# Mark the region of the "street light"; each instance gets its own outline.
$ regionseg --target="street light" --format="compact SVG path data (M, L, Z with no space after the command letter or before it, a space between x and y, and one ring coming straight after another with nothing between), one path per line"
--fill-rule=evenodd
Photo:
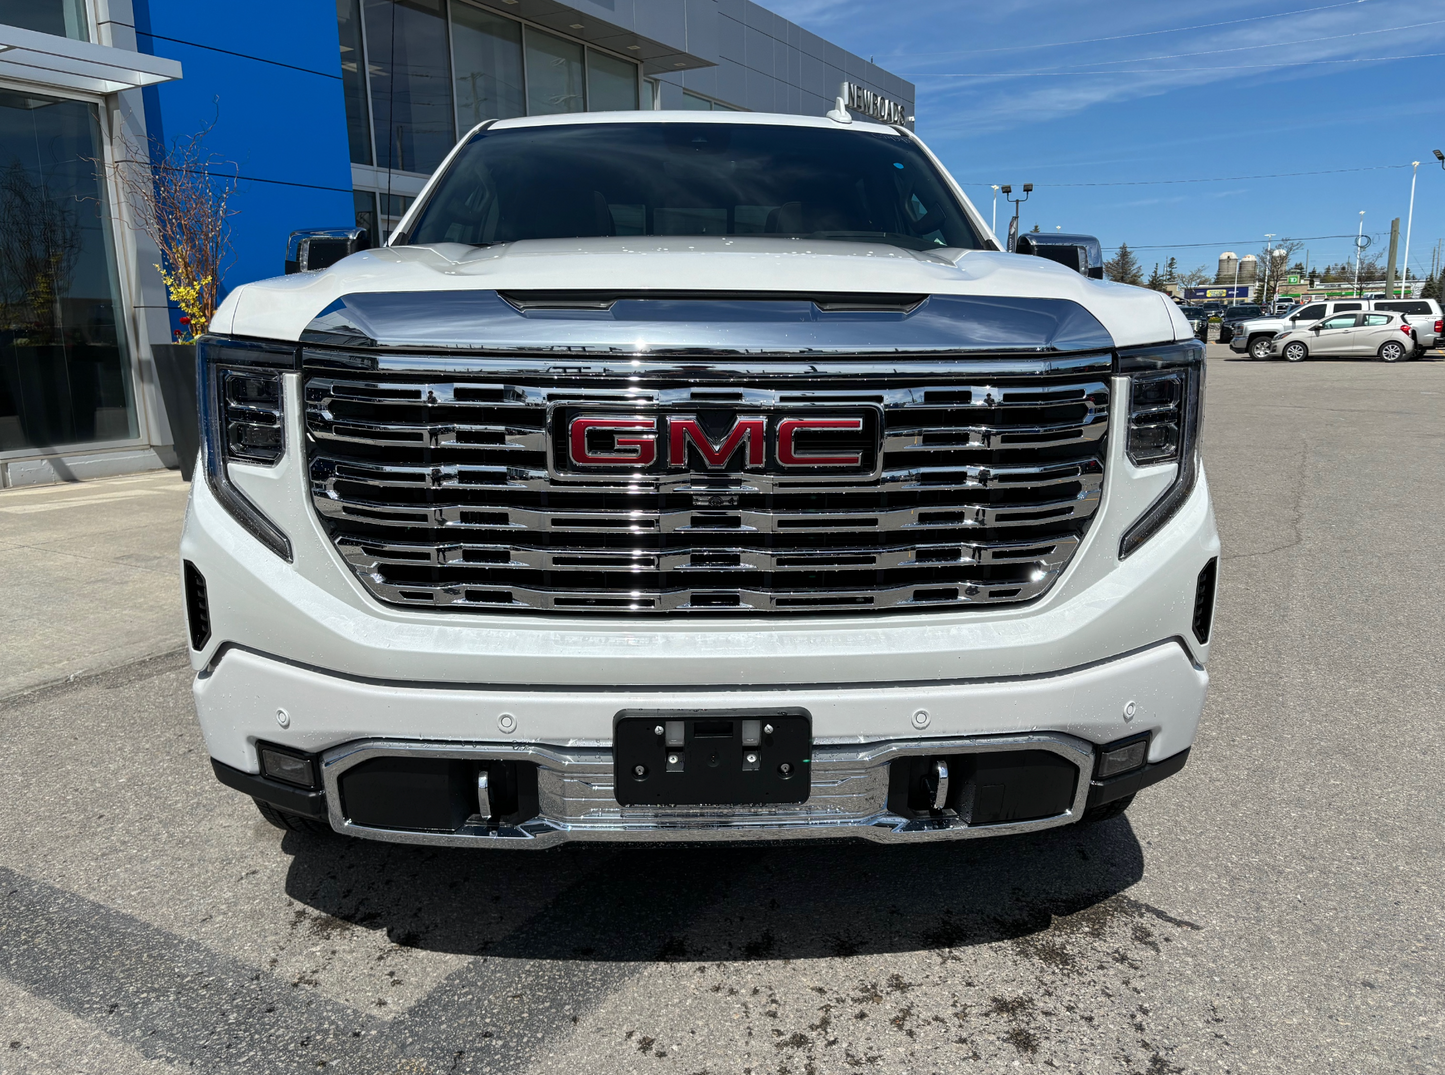
M1413 206L1415 195L1416 178L1420 162L1416 161L1412 163L1412 178L1410 204L1407 219L1407 230L1405 247L1401 297L1405 298L1409 297L1408 280L1408 262L1413 216ZM1445 167L1444 162L1441 167Z
M1026 201L1034 188L1032 183L1024 183L1022 187L1022 197L1018 199L1012 199L1012 186L1007 184L1000 187L1007 200L1015 205L1014 214L1010 226L1006 248L1008 252L1015 252L1017 240L1019 223L1019 206Z
M1274 233L1266 233L1267 244L1266 251L1266 260L1264 282L1261 291L1261 299L1267 301L1268 299L1268 287L1272 262L1272 238Z

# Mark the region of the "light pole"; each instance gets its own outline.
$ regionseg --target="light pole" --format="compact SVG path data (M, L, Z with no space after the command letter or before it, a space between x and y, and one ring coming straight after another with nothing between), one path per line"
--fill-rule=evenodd
M1359 211L1359 227L1356 244L1357 250L1354 290L1356 298L1360 293L1360 281L1359 277L1361 261L1361 256L1363 248L1363 218L1366 211Z
M1000 186L996 184L992 185L993 195L993 204L992 229L996 237L997 213L997 199Z
M1416 179L1420 162L1415 160L1412 164L1412 178L1410 204L1407 219L1407 230L1405 246L1401 297L1409 297L1408 280L1408 262L1413 215L1413 206L1415 194Z
M1269 293L1268 287L1272 265L1272 238L1274 233L1266 233L1267 244L1266 251L1266 259L1264 281L1261 291L1261 299L1267 301Z
M1014 214L1011 221L1008 239L1006 243L1006 250L1011 253L1016 251L1019 223L1019 208L1028 198L1033 189L1033 183L1024 183L1022 187L1022 197L1018 199L1012 199L1012 185L1002 185L1000 189L1008 201L1014 204Z
M1436 269L1436 294L1437 300L1441 295L1445 295L1445 289L1441 289L1440 282L1442 276L1445 276L1445 269ZM1434 156L1440 163L1443 171L1445 169L1445 153L1438 149L1432 151ZM1412 199L1413 197L1413 181L1412 183Z

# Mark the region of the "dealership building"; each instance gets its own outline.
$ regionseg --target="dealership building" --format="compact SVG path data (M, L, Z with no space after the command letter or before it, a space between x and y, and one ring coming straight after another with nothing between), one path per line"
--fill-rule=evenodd
M0 0L0 486L86 478L175 464L174 443L150 351L182 328L158 274L159 252L134 226L110 172L131 167L127 147L166 143L205 131L214 172L236 178L226 288L281 272L288 233L306 227L364 226L374 235L386 236L457 138L485 118L625 109L747 110L823 115L844 91L855 108L912 125L914 86L748 0L363 0L215 3L204 0Z

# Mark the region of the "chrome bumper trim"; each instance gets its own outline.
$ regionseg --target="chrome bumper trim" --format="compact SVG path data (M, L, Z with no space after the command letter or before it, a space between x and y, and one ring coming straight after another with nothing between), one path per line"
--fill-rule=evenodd
M484 846L540 849L565 842L685 842L860 838L880 843L912 843L1010 834L1052 828L1080 819L1089 794L1094 745L1073 736L1052 732L966 738L897 740L865 743L814 743L811 796L804 804L775 807L623 808L614 799L612 757L610 747L562 747L540 744L430 742L371 738L334 747L321 757L330 824L338 833L388 842L444 846ZM539 815L517 826L468 824L454 834L371 828L353 823L342 814L339 777L354 766L381 755L527 762L538 766ZM1074 800L1068 811L1045 819L970 826L954 815L911 820L887 811L889 763L901 756L980 753L1019 749L1044 749L1070 760L1080 770Z

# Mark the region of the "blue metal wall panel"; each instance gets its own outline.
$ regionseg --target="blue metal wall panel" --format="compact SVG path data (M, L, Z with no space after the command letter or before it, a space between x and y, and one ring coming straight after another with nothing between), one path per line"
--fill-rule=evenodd
M354 218L345 113L340 79L338 34L334 4L280 0L248 0L244 7L190 0L135 0L137 43L142 51L180 60L186 77L146 90L146 120L151 135L167 140L194 133L215 122L206 144L220 159L233 163L243 180L231 203L237 214L231 221L235 258L222 282L226 288L281 273L287 234L298 227L349 226Z

